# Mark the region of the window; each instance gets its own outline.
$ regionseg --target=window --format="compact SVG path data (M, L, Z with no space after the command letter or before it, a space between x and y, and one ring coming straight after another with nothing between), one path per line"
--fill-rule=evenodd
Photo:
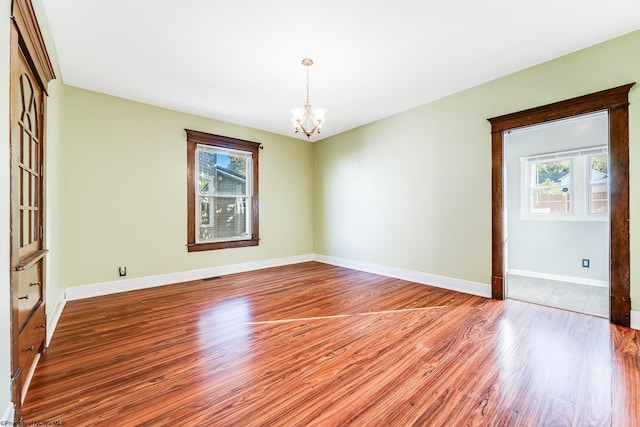
M532 178L530 181L530 213L550 213L554 214L559 213L571 213L572 209L571 199L572 189L571 177L572 163L572 159L568 159L545 161L532 161L529 168Z
M607 220L609 199L608 180L608 155L606 146L571 151L536 155L521 159L522 181L522 219L588 220Z
M189 252L237 247L257 246L259 241L258 232L258 155L259 143L237 139L190 130L186 130L187 134L187 149L188 231L188 240L187 247Z

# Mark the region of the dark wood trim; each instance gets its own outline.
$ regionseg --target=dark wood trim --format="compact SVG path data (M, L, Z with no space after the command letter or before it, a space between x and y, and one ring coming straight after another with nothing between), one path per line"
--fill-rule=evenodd
M534 108L488 119L492 126L492 133L501 132L512 129L576 116L604 110L609 110L628 105L628 93L630 89L635 83L631 83L625 85L570 99Z
M203 251L230 248L236 248L254 246L259 246L259 239L244 239L242 240L229 241L221 242L201 243L187 244L188 251L191 252Z
M187 252L192 252L254 246L259 246L259 169L258 154L261 147L260 143L207 133L193 130L185 129L187 136L187 236ZM194 178L195 170L195 153L197 144L201 144L237 150L244 151L252 153L252 197L251 201L252 209L252 235L249 239L202 243L196 243L195 219L196 205L195 197L196 191Z
M53 66L52 66L33 6L30 0L12 0L12 17L17 27L20 34L20 44L26 55L26 59L33 69L37 79L42 89L47 93L47 88L49 81L56 78Z
M194 143L199 144L214 145L218 147L222 147L232 149L248 151L257 154L260 147L260 143L224 136L207 133L193 130L185 129L188 140Z
M502 166L503 162L502 137L502 133L492 133L492 185L493 191L492 218L500 218L504 209L503 204ZM503 227L492 227L492 298L502 300L505 298L504 291L504 232Z
M609 143L610 183L610 299L610 318L612 323L624 326L630 326L630 313L631 309L630 290L630 209L629 180L629 138L628 115L628 104L609 109L609 116L610 139Z
M635 83L625 85L527 110L488 119L492 127L492 282L492 298L505 299L504 286L505 267L504 252L504 238L503 157L504 131L599 111L608 111L609 115L610 198L610 323L629 327L630 323L630 245L629 222L630 218L629 197L629 137L628 114L628 92Z

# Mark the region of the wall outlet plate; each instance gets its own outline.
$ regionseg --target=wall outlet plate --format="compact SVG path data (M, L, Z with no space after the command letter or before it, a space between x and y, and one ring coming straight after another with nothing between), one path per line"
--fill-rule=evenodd
M582 259L582 267L585 268L589 268L590 266L590 260L588 259Z
M126 276L126 266L120 266L119 269L119 276L122 277Z

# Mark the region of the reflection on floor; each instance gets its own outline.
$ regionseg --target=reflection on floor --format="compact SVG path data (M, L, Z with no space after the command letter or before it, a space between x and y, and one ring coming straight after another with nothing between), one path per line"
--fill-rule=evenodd
M509 298L585 313L607 318L609 317L609 288L594 286L529 277L508 274L507 293Z

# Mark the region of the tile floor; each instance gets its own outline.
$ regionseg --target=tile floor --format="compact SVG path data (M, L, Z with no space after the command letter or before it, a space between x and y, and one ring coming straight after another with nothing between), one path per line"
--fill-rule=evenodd
M507 293L509 298L585 313L605 318L609 317L609 288L529 277L508 274Z

